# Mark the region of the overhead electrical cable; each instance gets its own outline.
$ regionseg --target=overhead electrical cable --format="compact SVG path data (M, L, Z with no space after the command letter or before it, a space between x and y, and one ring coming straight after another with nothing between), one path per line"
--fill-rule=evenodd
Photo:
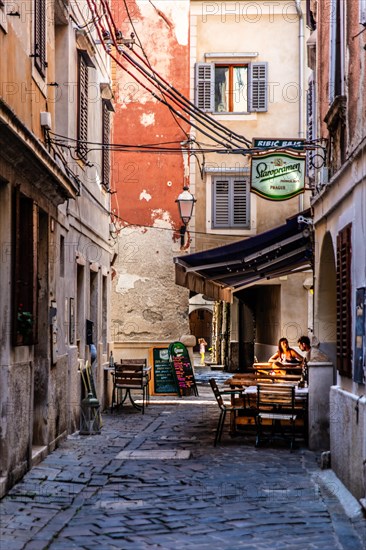
M146 90L156 99L170 109L173 109L175 114L176 114L189 125L195 128L205 135L205 136L226 148L231 150L231 145L223 143L219 140L206 132L190 121L190 120L183 116L183 114L178 111L174 110L172 106L164 99L160 97L154 92L147 87L138 77L126 68L111 52L106 46L103 36L102 31L99 27L99 25L96 25L96 28L100 41L106 52L117 64L139 84ZM92 10L91 1L95 4L94 0L86 0Z
M122 33L117 27L114 20L108 1L102 0L102 2L112 22L114 29L115 33L113 36L114 44L116 41L116 37L121 36L122 38ZM129 20L136 37L139 42L142 51L144 51L142 45L137 33L132 19L129 12L128 7L125 2L125 6ZM182 126L178 120L176 115L173 110L169 110L175 122L181 130L186 137L189 138L189 134L188 134L186 129ZM152 68L148 59L145 53L146 59L151 70ZM164 94L160 87L159 88L164 98Z
M126 151L153 153L181 153L182 149L181 142L171 142L174 143L178 143L181 145L174 147L164 147L159 144L148 144L144 145L128 144L121 144L107 143L87 141L69 137L49 131L50 136L55 136L49 138L52 143L56 144L60 147L71 148L75 148L77 144L81 144L87 146L89 151L95 150ZM191 140L190 143L197 143L196 147L190 147L189 152L193 154L197 153L212 153L227 154L227 148L202 147L198 142ZM239 148L237 149L232 149L231 152L235 154L248 154L253 150Z
M200 109L193 103L188 100L184 95L175 88L153 69L139 38L138 38L141 49L146 59L143 59L135 50L131 50L136 57L153 72L153 76L149 75L150 78L159 85L160 89L163 85L165 91L168 92L172 100L177 104L184 109L184 111L213 132L213 125L219 132L227 135L232 140L233 138L241 144L250 145L250 142L241 136L231 131L223 125L219 123ZM144 70L131 56L127 51L124 50L120 53L132 63ZM132 19L129 13L127 4L124 1L129 18L131 24L135 32L137 39L138 37Z
M203 115L205 114L195 107L196 112L189 111L187 114L194 117L197 122L205 126L210 131L216 135L209 134L190 120L185 117L181 112L175 110L166 100L161 98L144 84L136 75L132 73L123 65L119 61L106 45L103 35L103 26L101 30L98 23L96 29L101 42L105 50L116 63L139 84L150 93L153 97L166 106L189 125L197 129L207 137L230 150L233 146L229 143L222 143L221 139L228 139L219 134L212 129L212 118ZM161 90L161 86L156 83L156 79L138 64L119 46L114 37L110 37L117 49L129 63L151 83ZM180 106L186 111L186 106L180 103L169 88L169 84L165 85L166 91L170 95L170 99ZM220 132L225 133L232 141L233 137L233 133L223 126L219 124ZM209 125L197 119L197 112L209 122ZM98 16L98 12L94 0L91 1L94 3L96 19ZM113 22L112 34L116 27ZM87 1L91 9L93 9L90 4L90 0ZM241 146L243 138L240 136ZM248 146L247 139L244 143Z
M134 50L132 50L135 56L146 65L161 82L185 104L187 105L190 111L193 110L199 117L204 118L212 125L230 136L230 138L235 137L241 142L249 146L251 145L250 141L235 132L230 131L228 128L216 121L199 108L187 98L177 89L168 82L158 73L154 70L151 64L139 38L129 11L128 5L126 0L123 0L130 23L139 42L140 47L144 55L145 59L144 59ZM119 32L116 26L113 20L115 30ZM102 0L104 5L106 0ZM122 52L127 56L127 52ZM107 10L110 7L106 6ZM155 9L155 6L152 4ZM158 10L159 14L160 10Z
M234 136L242 142L250 146L251 142L244 137L230 130L225 126L221 124L199 108L187 98L177 89L168 82L160 75L154 70L149 61L146 53L141 43L140 39L138 39L140 46L146 60L146 61L134 50L132 50L135 56L139 58L143 63L148 65L151 71L163 82L188 105L195 111L196 111L199 116L204 118L219 129L227 133L230 137ZM131 25L134 30L136 37L138 38L138 36L132 19L129 10L126 0L123 0L128 17Z
M106 10L106 15L105 19L107 23L109 30L109 34L110 38L113 42L117 50L120 51L117 41L117 37L121 39L123 38L122 32L117 29L114 19L109 6L109 3L104 0L101 0L105 10ZM170 112L175 122L182 132L186 138L189 138L189 135L186 129L180 123L173 109L169 109ZM158 86L161 93L164 99L166 99L163 91L160 86ZM134 27L133 22L131 22L133 28L135 31Z

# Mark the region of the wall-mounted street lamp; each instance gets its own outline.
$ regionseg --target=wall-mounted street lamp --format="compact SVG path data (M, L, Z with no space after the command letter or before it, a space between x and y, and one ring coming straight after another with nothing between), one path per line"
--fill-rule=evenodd
M183 190L178 197L175 202L179 203L178 204L179 212L183 224L180 229L181 247L184 247L184 242L186 230L188 224L192 216L194 204L196 200L190 192L188 187L184 186Z

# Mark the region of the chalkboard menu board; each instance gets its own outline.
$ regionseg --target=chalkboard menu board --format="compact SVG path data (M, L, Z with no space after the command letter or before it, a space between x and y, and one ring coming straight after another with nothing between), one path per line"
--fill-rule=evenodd
M178 394L176 378L169 358L168 348L153 348L153 356L154 388L154 394Z
M173 356L172 361L179 390L179 395L198 395L198 393L190 358L183 355L181 356Z

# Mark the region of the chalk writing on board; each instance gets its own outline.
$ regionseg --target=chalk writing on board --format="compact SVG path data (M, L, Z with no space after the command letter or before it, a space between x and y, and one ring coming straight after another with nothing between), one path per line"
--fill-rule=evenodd
M178 357L173 357L172 360L180 395L192 395L190 394L198 395L196 384L193 371L189 357L180 356Z
M170 360L167 348L153 348L154 374L154 393L171 394L177 394L177 386L175 377Z

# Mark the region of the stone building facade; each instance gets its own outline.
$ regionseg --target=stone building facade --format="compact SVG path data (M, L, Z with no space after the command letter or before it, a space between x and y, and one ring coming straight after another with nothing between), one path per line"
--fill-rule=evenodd
M318 139L321 146L313 164L314 195L312 199L316 248L315 253L315 304L316 334L334 365L334 383L330 392L330 444L332 469L354 495L365 502L366 488L366 410L365 387L366 327L365 323L366 269L365 240L366 152L366 96L365 91L366 49L366 3L362 1L334 1L328 2L309 2L308 24L312 31L308 44L308 62L311 69L309 104L310 108L309 131L312 139Z
M106 361L109 336L108 326L111 248L109 228L110 192L108 157L100 145L91 152L87 141L104 142L107 138L112 106L111 100L108 58L96 43L86 2L37 1L17 3L0 2L0 47L2 54L0 69L0 228L2 259L0 269L0 398L1 402L0 467L1 494L3 493L42 457L52 450L63 437L79 428L80 401L85 394L80 371L91 358L91 342L96 346L96 359L93 364L97 392L101 396L103 379L102 364Z

